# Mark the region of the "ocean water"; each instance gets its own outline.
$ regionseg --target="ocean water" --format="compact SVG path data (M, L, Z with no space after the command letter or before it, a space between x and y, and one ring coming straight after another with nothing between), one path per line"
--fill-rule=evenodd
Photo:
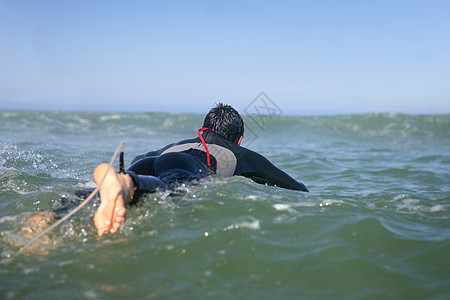
M99 199L93 201L23 254L13 255L37 232L27 221L34 214L51 209L57 209L83 200L76 191L95 187L91 173L99 163L108 162L119 143L125 141L125 160L128 165L134 156L195 135L203 120L203 115L154 113L44 112L0 111L0 299L220 299L450 299L450 115L373 114L328 116L246 116L246 133L242 144L260 153L310 189L310 194L257 184L243 177L210 178L194 186L181 186L182 193L157 192L143 197L139 205L129 208L126 222L118 233L100 238L95 235L92 218Z

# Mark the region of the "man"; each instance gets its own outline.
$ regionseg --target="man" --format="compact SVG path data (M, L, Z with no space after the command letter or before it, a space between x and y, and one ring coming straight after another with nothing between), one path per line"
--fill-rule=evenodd
M225 177L236 175L247 177L258 183L290 189L308 192L307 187L276 167L260 154L240 146L244 132L244 123L239 113L230 106L220 103L206 114L203 126L198 132L198 137L171 144L161 149L137 156L128 170L124 173L118 173L106 164L99 165L94 172L94 180L98 185L106 174L105 180L100 189L101 203L94 217L94 222L100 237L108 232L115 233L125 221L126 205L136 200L140 194L154 191L159 188L165 189L170 188L178 182L187 182L200 179L213 174Z

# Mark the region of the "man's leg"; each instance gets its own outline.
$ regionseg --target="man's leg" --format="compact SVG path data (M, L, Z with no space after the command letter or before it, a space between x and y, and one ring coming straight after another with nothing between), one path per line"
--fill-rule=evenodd
M126 174L118 173L112 168L108 169L108 164L100 164L94 172L94 180L98 186L107 172L107 174L103 183L100 187L100 196L101 202L94 217L94 222L98 231L98 235L101 236L108 232L115 233L125 221L126 209L125 205L131 202L135 188L134 183L130 175Z

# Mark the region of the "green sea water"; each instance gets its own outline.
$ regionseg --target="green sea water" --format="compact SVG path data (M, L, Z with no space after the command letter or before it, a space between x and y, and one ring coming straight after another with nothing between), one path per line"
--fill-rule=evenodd
M40 241L35 251L13 256L30 237L24 233L27 218L40 211L60 208L80 201L76 191L95 187L91 173L99 163L108 162L119 143L125 141L125 161L129 164L134 156L182 139L194 137L203 120L203 115L154 113L44 112L0 111L0 299L356 299L450 299L450 115L371 114L327 116L245 116L246 132L242 145L260 153L311 190L307 193L260 185L242 177L208 179L195 186L181 186L182 193L159 192L144 196L139 204L128 209L126 222L117 234L100 238L95 235L92 218L99 200L92 201L84 209Z

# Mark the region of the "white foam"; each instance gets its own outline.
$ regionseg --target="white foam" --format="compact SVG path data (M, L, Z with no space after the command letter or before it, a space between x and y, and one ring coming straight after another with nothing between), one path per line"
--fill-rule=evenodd
M243 228L254 230L259 230L260 228L260 224L259 220L253 220L255 221L247 222L243 222L227 226L224 230L226 231L231 230Z
M111 115L101 116L100 119L102 121L117 120L121 119L121 116L117 114L113 114L115 115Z
M252 222L243 222L239 224L238 223L239 228L246 228L255 230L259 230L260 228L260 224L259 220L256 220Z
M78 188L95 188L96 186L95 182L93 181L89 181L85 183L77 183L76 186Z
M430 208L430 212L434 212L445 211L445 207L442 205L436 205Z
M419 210L420 206L419 205L415 205L420 201L416 199L406 198L408 199L403 199L402 203L397 205L397 208L400 210L416 211Z
M74 261L75 260L70 260L66 261L63 261L59 263L58 264L59 267L72 264Z
M317 203L313 202L299 202L295 203L279 203L273 204L273 208L278 211L295 211L294 208L297 207L313 207L317 205ZM330 205L333 203L330 201L326 201L325 204L326 206ZM322 207L324 204L322 203L321 203L318 205Z
M98 297L99 296L95 293L96 292L91 290L89 291L84 292L84 296L89 299L97 299Z
M288 204L277 203L272 206L276 209L274 210L281 211L285 211L290 209L292 205Z
M15 221L18 217L19 216L5 216L1 218L0 219L0 223L9 222Z
M37 273L41 270L40 269L36 267L37 268L28 268L24 270L23 271L24 274L26 275L30 274Z

